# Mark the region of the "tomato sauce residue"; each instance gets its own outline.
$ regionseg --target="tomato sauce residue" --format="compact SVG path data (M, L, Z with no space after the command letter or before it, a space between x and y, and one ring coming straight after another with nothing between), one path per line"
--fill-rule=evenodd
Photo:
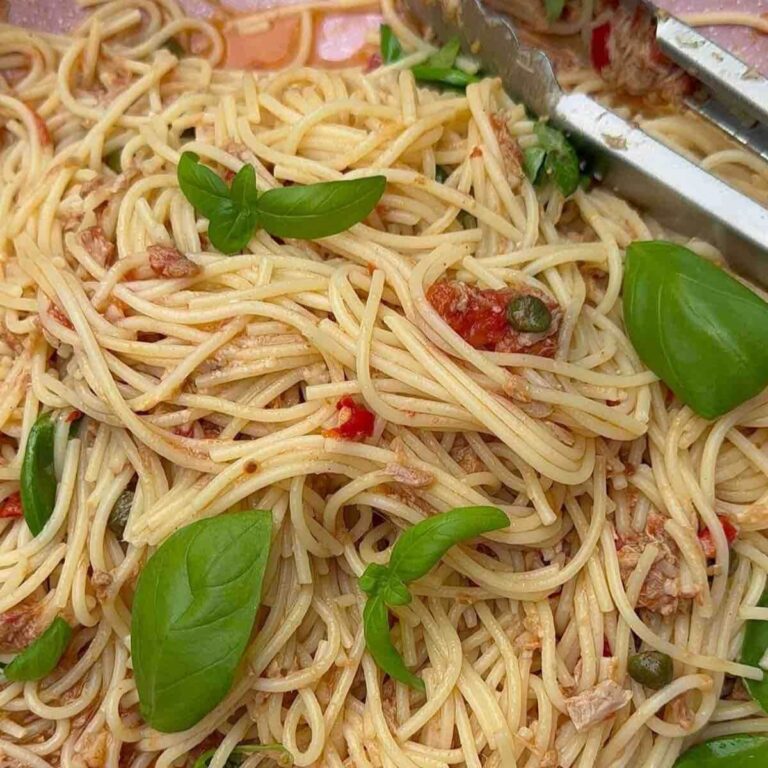
M336 403L336 409L339 413L337 427L323 431L324 436L355 441L364 439L372 436L374 430L375 418L374 414L361 405L355 402L351 396L344 396Z
M551 357L556 350L556 334L560 312L559 306L544 294L526 287L525 291L509 288L500 290L482 289L458 281L434 283L427 291L427 299L446 323L475 349L499 352L525 353ZM507 319L507 306L511 300L525 294L534 295L546 304L552 315L552 321L548 330L542 333L523 333L512 328Z
M0 518L16 518L22 516L22 508L21 504L20 493L17 491L5 499L0 506Z
M709 528L705 528L698 533L699 540L705 555L709 559L714 559L716 555L715 545ZM730 545L738 536L738 530L730 521L727 517L718 515L718 519L723 529L728 544Z

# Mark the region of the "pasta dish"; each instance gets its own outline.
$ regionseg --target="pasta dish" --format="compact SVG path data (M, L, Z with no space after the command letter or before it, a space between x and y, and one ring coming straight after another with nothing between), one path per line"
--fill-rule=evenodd
M236 22L254 30L292 12L300 20L292 59L271 72L225 68L222 25L185 15L173 0L87 2L88 15L68 36L0 27L0 271L0 766L42 768L215 768L277 764L337 768L671 767L701 741L733 736L760 755L768 728L767 635L768 417L767 306L763 290L731 276L713 245L669 232L595 181L567 137L528 113L451 43L439 49L386 0L370 63L324 69L311 60L312 6L267 11ZM768 201L768 167L699 120L665 102L621 100L612 78L581 64L562 68L561 81L636 115L643 127L761 202ZM602 24L587 11L577 24Z

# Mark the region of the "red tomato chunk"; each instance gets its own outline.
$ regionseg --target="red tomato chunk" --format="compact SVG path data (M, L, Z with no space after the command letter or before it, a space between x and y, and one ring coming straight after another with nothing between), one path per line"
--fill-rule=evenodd
M324 431L325 437L330 437L355 441L367 438L373 435L375 418L374 414L355 402L351 396L344 396L336 403L336 410L340 412L338 426Z
M706 558L713 559L716 557L715 545L709 528L705 528L699 532L698 537ZM738 530L730 521L726 516L718 516L718 519L723 529L727 541L729 545L738 537Z
M553 357L557 347L556 333L559 324L560 308L551 298L532 288L481 289L458 281L434 283L426 292L427 299L446 323L469 344L478 350L512 353L525 353ZM528 333L515 330L507 320L507 306L512 300L524 295L535 296L545 304L551 313L552 321L547 331L536 333Z
M23 512L19 492L15 492L5 499L0 505L0 518L14 518L21 517Z

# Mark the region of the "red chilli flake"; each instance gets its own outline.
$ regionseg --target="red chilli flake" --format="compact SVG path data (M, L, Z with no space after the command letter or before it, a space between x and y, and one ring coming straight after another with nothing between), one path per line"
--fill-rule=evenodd
M709 528L705 528L698 533L699 541L706 557L713 560L716 556L715 545ZM729 545L737 538L739 530L730 521L726 516L717 516L723 530L727 541Z
M21 504L20 493L15 491L0 504L0 518L17 518L22 516L23 512Z
M607 22L594 28L591 35L590 55L593 66L599 72L610 64L610 57L608 47L608 42L611 30L611 24Z
M72 410L66 418L66 423L72 423L77 421L82 418L83 414L77 410Z
M336 409L339 413L339 422L337 426L323 432L324 436L341 439L352 440L362 440L373 435L375 418L374 414L355 402L351 396L343 396L336 404Z

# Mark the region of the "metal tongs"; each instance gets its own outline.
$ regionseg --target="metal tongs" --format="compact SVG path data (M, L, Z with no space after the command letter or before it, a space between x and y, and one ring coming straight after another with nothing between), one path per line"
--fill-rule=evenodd
M508 19L484 7L479 0L405 0L411 12L443 41L458 36L464 51L477 56L486 70L499 76L508 94L572 135L600 160L602 181L671 229L715 243L734 269L768 287L768 210L584 94L562 92L549 59L543 51L523 45ZM690 107L714 122L739 141L768 156L768 82L737 59L678 20L661 12L645 0L639 0L657 19L657 41L664 52L693 75L709 90L704 100L692 101Z

